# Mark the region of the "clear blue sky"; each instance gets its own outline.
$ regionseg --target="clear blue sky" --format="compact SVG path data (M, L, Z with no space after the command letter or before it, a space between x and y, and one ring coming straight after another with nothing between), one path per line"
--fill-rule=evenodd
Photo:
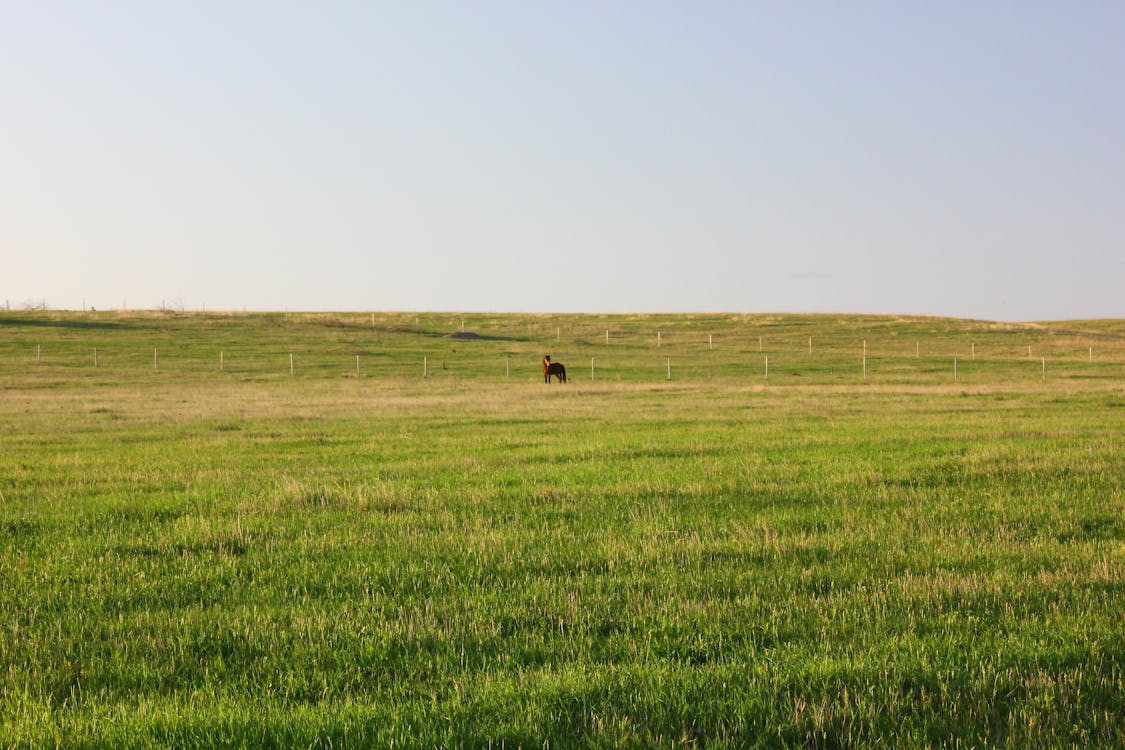
M1125 2L425 2L71 2L2 0L0 15L0 304L43 300L55 308L181 305L189 309L556 311L824 311L920 313L1011 320L1125 316Z

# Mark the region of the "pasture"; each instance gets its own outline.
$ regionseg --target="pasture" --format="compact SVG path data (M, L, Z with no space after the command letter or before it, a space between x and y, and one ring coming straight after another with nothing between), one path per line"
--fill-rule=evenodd
M1125 320L1022 324L890 316L796 315L572 315L0 313L0 747L230 747L1122 747L1125 735ZM569 383L544 385L540 362L545 353L567 366Z

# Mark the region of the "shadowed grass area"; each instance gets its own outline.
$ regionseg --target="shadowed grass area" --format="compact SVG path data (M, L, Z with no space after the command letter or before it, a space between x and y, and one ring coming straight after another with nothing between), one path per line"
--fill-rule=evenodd
M612 747L1121 746L1125 651L1125 475L1121 470L1124 391L1118 358L1046 383L1007 371L980 383L842 383L826 368L817 382L776 386L731 375L542 385L533 359L527 375L343 377L329 368L283 374L119 367L50 364L39 370L11 366L29 347L3 328L0 461L0 745L353 747L392 746ZM187 362L216 342L214 324L260 363L281 346L271 327L303 336L310 349L330 344L336 326L289 316L165 319ZM551 319L493 316L490 330L546 328ZM885 337L954 322L877 320ZM841 323L782 318L779 323L830 336ZM385 342L391 364L430 350ZM139 343L128 326L104 345L124 353ZM687 315L658 320L668 330L701 330ZM639 315L614 321L623 333L651 322ZM973 328L978 349L1002 345ZM548 349L543 337L529 343L528 357ZM604 319L572 318L563 322L602 327Z

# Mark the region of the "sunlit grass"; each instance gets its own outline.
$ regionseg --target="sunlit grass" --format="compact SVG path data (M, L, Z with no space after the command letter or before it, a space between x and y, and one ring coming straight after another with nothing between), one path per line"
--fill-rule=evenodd
M23 325L14 313L1 327L0 457L0 745L129 746L676 746L1121 746L1125 650L1125 474L1121 468L1125 399L1117 325L1066 327L1102 341L1104 361L1042 380L1018 370L1026 360L985 360L970 383L907 372L902 382L860 383L834 372L844 355L767 383L736 372L739 354L714 355L729 373L586 380L567 354L572 383L545 387L536 368L557 327L549 317L467 319L466 329L509 330L512 341L413 340L408 316L381 316L389 376L348 374L344 365L267 372L287 346L271 330L295 334L312 353L335 336L371 327L370 316L137 317L137 324L168 326L180 358L93 367L78 361L89 330L61 327L51 345L76 357L33 369L22 358L47 326ZM940 329L930 345L954 348L962 324L943 321L778 318L777 323L826 339L852 328L872 340L912 337L919 326ZM562 318L595 343L598 328L647 338L653 317ZM202 364L216 343L214 326L263 367L220 372ZM513 378L455 361L451 348L493 346L473 358L503 363L504 348L527 347ZM670 339L716 326L713 316L656 319ZM152 332L127 327L103 344L125 356ZM445 352L458 375L414 372L413 360ZM454 317L418 316L422 329L460 328ZM620 343L622 358L652 358L647 345ZM993 347L985 324L966 324L982 348Z

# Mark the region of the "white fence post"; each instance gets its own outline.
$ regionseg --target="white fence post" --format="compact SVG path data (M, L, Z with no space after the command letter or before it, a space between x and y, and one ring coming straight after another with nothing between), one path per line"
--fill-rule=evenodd
M767 355L765 358L765 372L764 377L767 381L768 380L769 372L769 360Z
M220 351L220 372L224 371L224 352Z
M595 381L595 360L592 356L591 359L591 381Z
M671 360L669 357L667 360L667 379L670 380L672 379L671 368Z
M423 361L424 369L423 376L424 378L428 377L428 357L424 356L424 363Z
M1044 383L1046 381L1047 369L1046 360L1044 356L1042 359L1042 379Z
M955 383L958 379L958 362L956 357L954 357L954 377Z
M293 375L295 371L294 362L294 357L293 353L289 353L290 369L290 374Z
M154 347L154 351L153 364L154 370L156 370L158 366L157 351L156 347L155 349Z

